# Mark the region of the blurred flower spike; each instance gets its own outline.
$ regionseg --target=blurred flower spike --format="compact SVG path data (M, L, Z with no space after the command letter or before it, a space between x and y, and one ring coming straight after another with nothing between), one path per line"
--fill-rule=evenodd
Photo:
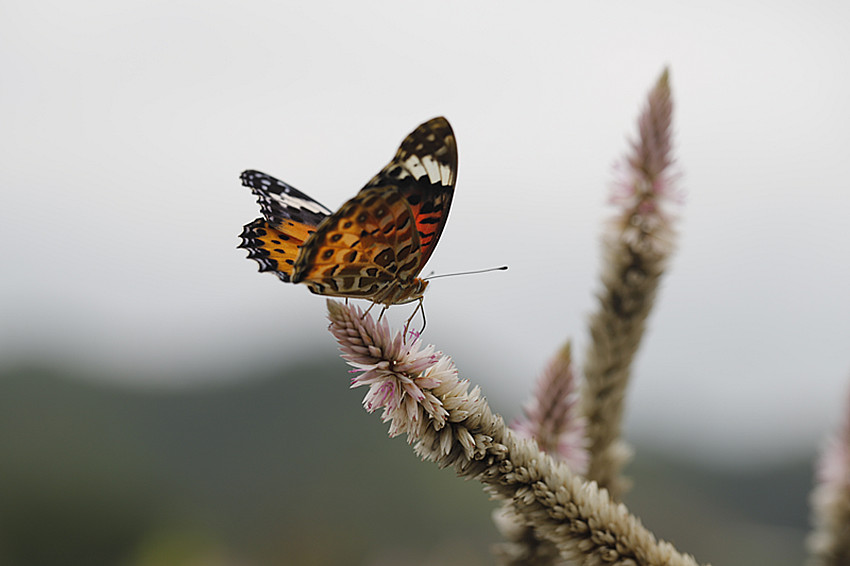
M847 398L843 422L838 432L829 442L821 456L816 474L817 482L811 496L814 529L809 538L808 543L811 554L809 562L809 566L840 566L850 563L850 399Z
M676 186L680 176L673 166L672 150L673 146L672 123L673 102L669 82L669 70L664 70L649 95L638 120L638 137L636 141L632 141L630 151L623 160L615 165L615 172L617 176L611 196L611 202L622 210L623 214L619 218L621 230L636 232L633 236L636 240L642 235L655 232L656 238L664 233L670 220L665 210L665 204L682 202L682 195Z
M652 310L662 276L675 244L674 218L664 210L677 199L676 184L678 174L671 172L674 163L672 126L673 104L668 71L666 69L651 88L638 119L638 135L619 164L612 200L617 209L603 233L602 289L598 296L598 309L590 318L590 341L584 362L581 402L586 419L589 459L586 477L604 487L618 500L628 488L630 483L620 472L631 454L631 450L622 437L621 430L627 386L630 380L632 361L642 341L647 318Z
M456 380L457 371L451 359L434 350L433 346L423 344L415 333L406 342L400 332L392 333L386 321L377 322L357 307L328 300L328 307L331 324L330 329L339 344L342 356L359 374L351 380L351 388L367 386L369 390L362 403L369 413L383 408L382 421L391 422L390 437L409 431L409 427L430 418L433 427L438 430L444 426L448 413L441 402L432 391L447 380Z
M524 407L524 415L516 420L512 427L521 436L535 439L541 449L557 459L564 461L576 474L585 475L589 459L586 447L585 430L585 418L580 414L577 382L572 365L570 344L568 343L555 356L544 371L537 383L535 395Z

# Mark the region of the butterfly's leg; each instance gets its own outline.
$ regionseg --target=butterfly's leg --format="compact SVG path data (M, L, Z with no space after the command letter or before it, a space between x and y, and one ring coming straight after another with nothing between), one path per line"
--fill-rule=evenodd
M409 326L415 316L417 312L421 311L423 319L423 325L422 330L417 333L414 331L412 331L418 335L424 330L426 323L425 315L424 310L423 299L424 298L420 297L417 306L411 315L408 319L405 325L403 333L403 340L406 339L408 332Z
M380 321L386 311L391 303L391 302L386 301L386 298L392 294L392 288L388 286L386 289L383 289L372 297L369 299L373 302L364 314L364 318L374 305L380 303L384 305L382 310L377 320Z
M420 310L422 316L423 324L422 329L421 327L420 334L424 332L425 328L427 325L427 321L424 308L423 297L422 299L420 296L418 309Z
M365 319L365 318L374 306L377 303L373 302L372 302L368 308L364 311L362 316L361 319Z

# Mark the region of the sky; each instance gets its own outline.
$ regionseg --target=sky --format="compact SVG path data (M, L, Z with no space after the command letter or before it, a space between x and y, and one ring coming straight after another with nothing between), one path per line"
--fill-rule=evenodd
M403 136L427 119L444 114L453 125L459 149L459 174L449 222L425 272L445 273L508 264L507 272L435 280L428 288L426 340L452 356L463 374L497 398L524 399L547 360L567 338L581 359L599 285L600 239L616 162L627 150L645 94L668 66L675 105L676 157L685 199L678 211L679 239L630 384L626 428L635 438L648 438L707 460L738 461L776 457L819 444L839 420L850 384L850 180L850 34L850 5L845 2L525 2L194 2L5 1L0 25L0 188L0 258L0 357L27 356L110 369L118 381L133 373L145 378L128 386L172 386L175 376L190 370L197 382L222 367L238 370L253 360L337 355L326 325L324 299L257 270L236 247L241 226L259 216L256 202L237 176L252 167L287 181L332 208L350 198L391 158ZM396 325L410 316L406 307L395 307L389 316ZM507 402L496 409L516 414Z

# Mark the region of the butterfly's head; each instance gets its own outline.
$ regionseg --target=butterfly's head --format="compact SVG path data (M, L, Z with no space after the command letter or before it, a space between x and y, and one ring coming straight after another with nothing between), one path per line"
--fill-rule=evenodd
M415 278L411 287L412 289L412 295L408 302L415 300L421 299L424 294L424 292L429 283L428 281L420 278Z

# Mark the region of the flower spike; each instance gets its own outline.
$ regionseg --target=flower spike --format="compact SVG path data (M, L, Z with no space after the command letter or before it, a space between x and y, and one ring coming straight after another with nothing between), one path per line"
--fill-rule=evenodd
M590 459L587 476L609 490L618 499L628 486L628 481L621 476L621 469L632 453L620 436L625 391L630 377L632 361L641 341L660 281L673 248L674 233L671 216L665 209L676 200L676 174L672 173L672 102L668 73L665 69L650 93L638 121L638 139L631 144L631 150L618 169L619 177L611 201L619 209L606 230L603 240L605 251L602 276L603 289L599 294L598 310L590 319L591 340L585 358L582 403L587 422Z
M614 503L606 491L574 474L566 464L557 461L539 450L535 443L518 437L489 406L477 387L470 389L468 381L459 379L453 361L430 346L424 347L417 340L404 344L401 333L391 333L386 322L377 323L358 308L328 300L330 329L338 342L344 359L362 373L354 378L358 385L368 385L370 390L364 403L370 412L383 407L383 421L391 421L390 435L406 433L408 441L421 458L433 461L441 467L452 467L459 475L482 482L488 492L496 498L509 503L520 525L532 529L537 539L549 541L562 559L577 565L615 564L649 566L697 566L692 556L678 553L670 544L658 540L621 504Z

